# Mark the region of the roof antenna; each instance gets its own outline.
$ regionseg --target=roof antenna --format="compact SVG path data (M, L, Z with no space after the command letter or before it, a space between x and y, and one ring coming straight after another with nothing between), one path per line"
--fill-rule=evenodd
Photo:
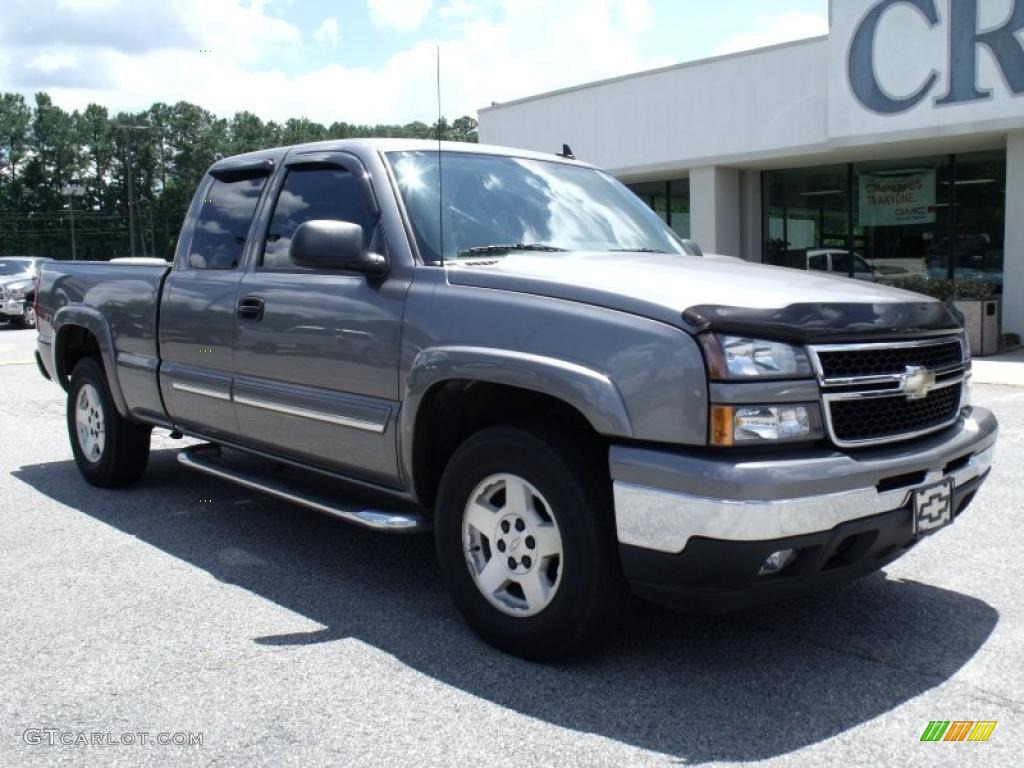
M566 143L563 143L562 148L562 152L558 156L571 160L575 160L576 158L572 151L570 146Z
M438 45L436 51L436 86L438 113L437 130L437 161L439 196L439 244L438 253L442 266L444 263L444 239L443 216L444 207L443 198L442 153L442 110L441 89L440 46Z

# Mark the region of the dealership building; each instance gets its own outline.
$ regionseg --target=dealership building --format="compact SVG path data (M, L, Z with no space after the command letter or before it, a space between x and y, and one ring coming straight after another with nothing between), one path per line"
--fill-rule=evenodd
M705 250L783 266L847 271L851 249L885 274L905 272L992 282L1001 293L1003 331L1024 335L1024 0L832 0L829 35L585 84L485 108L479 114L481 142L555 152L568 143L578 158L616 173L681 235L696 240Z

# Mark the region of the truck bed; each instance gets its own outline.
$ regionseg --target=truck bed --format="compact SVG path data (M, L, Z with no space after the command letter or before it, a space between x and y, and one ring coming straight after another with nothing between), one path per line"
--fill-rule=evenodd
M41 272L37 291L40 352L43 364L50 376L63 384L70 373L62 357L61 328L72 323L86 328L97 338L108 374L113 373L111 386L118 409L147 420L163 422L167 419L159 392L157 373L159 364L158 341L158 319L161 287L171 265L129 263L53 261L46 263Z

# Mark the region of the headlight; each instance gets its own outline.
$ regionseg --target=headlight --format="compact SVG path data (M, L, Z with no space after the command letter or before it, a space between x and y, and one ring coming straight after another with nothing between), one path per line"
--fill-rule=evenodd
M812 374L810 362L802 348L785 343L726 335L705 334L699 337L705 353L710 378L716 380L762 378L809 378Z
M25 296L25 292L30 289L31 283L20 282L18 283L6 286L6 291L9 297L16 300L23 300Z
M780 404L776 405L712 405L711 410L710 441L713 446L727 447L745 443L808 441L821 439L823 435L818 404Z

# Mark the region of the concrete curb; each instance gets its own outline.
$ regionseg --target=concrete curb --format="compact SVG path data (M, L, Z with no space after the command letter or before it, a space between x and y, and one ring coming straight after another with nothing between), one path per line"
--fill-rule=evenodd
M980 359L974 359L972 367L973 373L973 383L978 384L996 384L1016 386L1024 386L1024 349L1018 349L1001 355Z

